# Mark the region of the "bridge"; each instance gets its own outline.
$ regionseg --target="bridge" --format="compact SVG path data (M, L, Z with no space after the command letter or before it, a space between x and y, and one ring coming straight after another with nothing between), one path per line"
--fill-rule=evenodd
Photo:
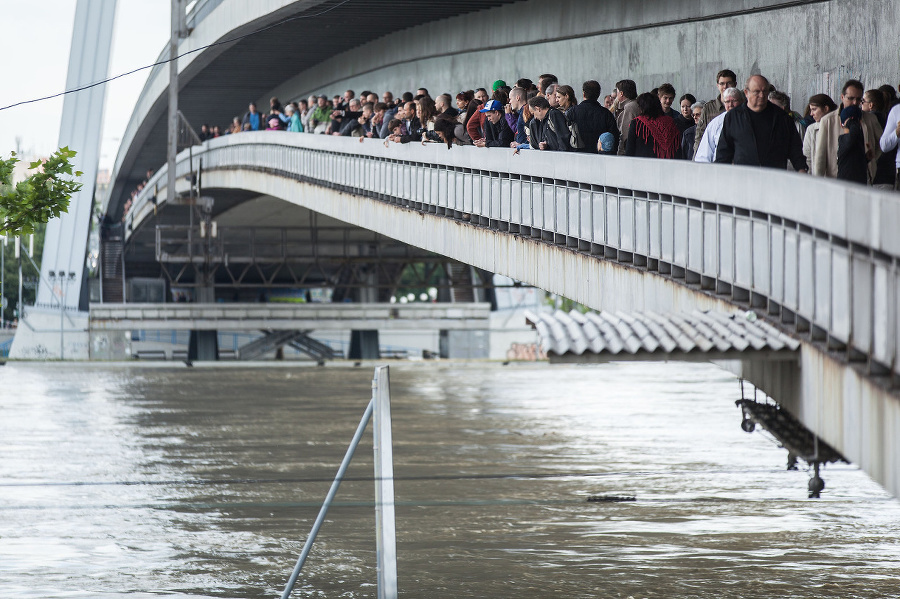
M799 361L737 360L731 367L791 410L804 423L895 492L898 488L900 405L890 386L898 372L898 261L900 246L890 224L900 222L900 205L892 195L844 183L778 171L766 171L764 187L758 169L587 155L568 155L558 161L537 152L514 153L476 148L413 144L387 147L381 142L262 131L214 139L178 157L178 181L189 186L189 161L202 162L205 194L238 190L268 196L559 294L601 311L751 310L801 342ZM125 221L130 237L165 210L165 168L144 189Z
M381 142L275 132L244 133L212 140L179 154L175 194L168 190L164 165L164 96L167 87L163 69L153 71L135 108L104 205L114 221L122 219L121 258L128 254L154 266L165 250L160 232L187 226L188 239L208 239L214 222L243 223L233 212L252 202L265 208L272 217L258 227L272 227L280 219L312 220L312 215L329 225L350 227L348 236L370 234L416 249L422 258L444 257L563 295L601 312L690 313L701 311L750 312L799 344L790 359L757 360L751 354L721 356L726 366L766 392L818 435L895 494L900 494L900 401L893 384L900 371L900 241L893 231L900 219L896 196L855 186L778 171L588 155L513 154L510 151L412 144L386 147ZM779 87L801 99L811 91L826 91L836 98L841 78L852 72L867 81L894 72L893 47L878 43L866 54L849 51L831 41L847 22L858 23L866 38L884 38L883 25L860 17L861 9L837 2L763 1L731 11L722 2L647 3L640 14L610 4L575 1L452 3L436 10L403 1L387 14L380 5L272 0L198 2L192 17L192 33L179 42L181 51L279 24L248 38L206 48L179 60L181 108L189 121L228 121L249 99L264 105L271 94L286 101L312 93L340 93L346 88L400 91L424 85L436 91L472 88L508 74L495 72L503 64L514 65L519 76L554 71L563 81L584 81L596 68L589 57L603 56L605 65L622 65L623 73L605 73L604 90L629 75L640 89L648 89L668 79L679 89L713 93L712 73L726 65L742 76L762 70ZM799 24L822 23L822 9L829 11L828 26L809 28L821 37L796 44L769 44L770 40L795 41ZM900 20L900 5L889 0L866 0L867 10L879 10L885 24ZM149 168L157 171L126 213L124 200ZM210 82L234 82L211 102ZM775 54L760 48L757 34L767 31L766 46L780 49ZM378 277L356 281L378 289ZM206 237L192 215L202 214ZM806 51L810 45L823 49L815 57ZM298 64L283 58L296 52Z

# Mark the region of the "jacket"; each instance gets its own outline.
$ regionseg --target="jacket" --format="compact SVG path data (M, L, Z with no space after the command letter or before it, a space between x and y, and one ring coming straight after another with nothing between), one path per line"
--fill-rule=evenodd
M505 113L504 117L514 134L514 136L517 132L517 129L519 117L521 113L521 108L519 111L515 111L510 108L510 112Z
M802 151L802 143L793 121L788 114L769 102L765 110L772 110L773 123L770 138L765 140L770 147L770 152L761 158L758 153L758 147L751 121L751 111L746 103L736 107L726 114L716 150L715 163L757 166L786 169L788 159L797 171L809 169Z
M551 108L547 113L545 120L546 121L541 141L547 142L547 149L555 151L572 151L569 141L570 137L570 132L565 116L560 110ZM531 148L539 149L539 145Z
M578 127L580 136L584 143L584 147L574 151L585 153L598 153L597 145L600 135L605 132L611 133L615 137L614 148L618 148L620 133L615 118L612 113L597 101L585 100L572 108L572 119Z
M341 124L337 131L342 136L352 136L354 132L358 128L363 126L357 120L362 116L362 112L351 112L347 111L342 119Z
M406 134L400 135L400 143L408 143L412 141L420 141L425 130L417 116L402 122L406 130Z
M517 120L517 125L515 131L515 139L516 143L520 145L529 143L528 136L526 130L526 123L524 117L524 110L520 110Z
M487 118L484 123L485 143L486 147L509 147L513 140L514 136L513 132L506 121L505 117L501 117L497 124L494 124Z
M640 109L635 100L626 100L621 106L621 111L616 117L617 126L620 133L618 148L618 155L624 155L630 125L632 120L640 113Z
M251 126L251 130L260 130L265 128L264 116L260 112L252 113L248 111L242 118L242 126L249 123Z
M694 153L694 136L696 124L683 132L681 144L682 158L686 160L691 160Z
M819 123L815 122L807 127L806 130L803 143L803 151L810 167L810 175L821 175L816 169L815 156L817 141L819 129Z
M526 131L528 143L533 150L538 150L540 142L544 137L544 130L548 128L546 120L542 121L538 120L536 117L532 117L524 126L524 130Z
M883 153L892 151L896 153L895 166L900 170L900 152L897 152L898 146L898 137L896 132L898 123L900 120L900 105L895 105L889 112L883 134L880 139L880 147Z
M720 95L713 100L705 104L702 109L700 117L696 125L694 142L695 154L699 146L704 132L709 122L722 113L726 111Z
M856 182L864 185L868 183L869 178L868 173L865 144L861 124L852 120L847 127L849 132L839 135L837 154L837 179Z
M690 120L687 119L679 112L670 108L668 112L663 111L665 115L670 117L674 120L675 124L678 129L679 133L683 133L687 129L695 125L692 119Z
M815 171L817 175L833 178L837 177L838 169L837 151L838 147L838 138L842 132L840 117L840 110L837 109L823 116L819 123L819 132L817 137L814 160L815 164ZM864 141L872 152L872 158L868 164L868 171L870 180L875 177L877 166L877 161L881 154L881 148L879 143L883 130L876 116L870 112L863 112L861 123Z
M483 130L483 125L485 121L485 113L480 112L480 110L473 113L466 125L466 130L470 138L474 141L484 137Z
M330 118L333 111L332 105L326 105L325 107L317 106L313 109L310 119L310 128L313 129L322 124L327 124L330 122Z
M395 118L399 108L395 106L386 110L384 114L382 124L380 129L378 133L378 137L383 139L388 137L391 133L388 127L390 121Z

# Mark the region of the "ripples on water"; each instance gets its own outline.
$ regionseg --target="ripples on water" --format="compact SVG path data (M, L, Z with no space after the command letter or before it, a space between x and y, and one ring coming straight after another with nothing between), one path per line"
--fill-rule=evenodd
M400 596L412 598L503 597L897 597L900 593L900 505L853 465L825 468L826 491L818 502L805 499L807 473L783 471L786 453L760 435L741 432L736 379L709 364L615 364L587 367L534 365L420 364L392 367ZM0 597L278 597L371 393L369 368L193 368L11 363L0 370ZM376 594L371 435L367 434L350 469L344 482L293 596L362 598ZM629 503L586 503L590 495L634 495Z

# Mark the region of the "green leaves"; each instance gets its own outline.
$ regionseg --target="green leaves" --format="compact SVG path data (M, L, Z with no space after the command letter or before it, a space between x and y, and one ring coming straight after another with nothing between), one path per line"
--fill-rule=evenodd
M77 153L64 146L58 150L45 161L30 162L29 169L36 171L23 181L13 186L12 181L13 170L19 161L14 151L9 159L0 161L0 233L8 233L17 236L34 232L35 227L67 211L71 197L82 189L82 184L71 179L82 176L82 171L75 171L71 160Z

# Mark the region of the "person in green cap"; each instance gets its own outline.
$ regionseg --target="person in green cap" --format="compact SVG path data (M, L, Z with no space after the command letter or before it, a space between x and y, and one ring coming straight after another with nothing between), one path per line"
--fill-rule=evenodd
M492 92L494 92L498 90L498 89L502 87L506 87L507 83L503 80L499 80L499 79L493 83L492 88Z

